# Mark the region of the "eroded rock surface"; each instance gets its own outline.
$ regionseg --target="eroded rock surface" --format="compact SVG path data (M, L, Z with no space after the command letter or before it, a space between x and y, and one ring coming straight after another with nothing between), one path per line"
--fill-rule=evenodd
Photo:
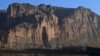
M18 49L31 48L49 48L53 49L65 47L74 46L85 46L100 47L100 25L99 27L100 16L96 14L89 9L81 6L77 8L68 8L58 7L47 5L41 4L37 6L35 6L28 4L12 3L14 4L10 4L7 10L7 13L5 13L6 17L5 19L4 17L6 23L4 28L2 24L1 24L0 24L1 27L0 28L1 32L0 30L0 40L2 40L4 43L4 48ZM0 15L0 20L5 16L2 16ZM1 20L0 23L3 23L2 22ZM4 30L1 29L6 29ZM1 15L1 11L0 13Z

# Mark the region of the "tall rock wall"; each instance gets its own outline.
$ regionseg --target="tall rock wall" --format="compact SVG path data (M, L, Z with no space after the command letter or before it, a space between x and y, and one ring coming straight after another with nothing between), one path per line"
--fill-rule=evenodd
M34 6L29 4L25 4L13 3L14 4L10 4L7 10L7 21L6 32L4 35L0 34L3 35L1 36L7 35L6 39L7 39L4 46L5 46L5 48L17 49L32 48L50 48L52 49L65 47L74 46L87 46L100 47L100 40L99 42L100 36L99 38L100 33L99 20L100 16L91 11L91 10L81 6L77 8L68 8L58 7L47 5L41 4L37 6ZM3 40L3 37L1 37L1 40Z

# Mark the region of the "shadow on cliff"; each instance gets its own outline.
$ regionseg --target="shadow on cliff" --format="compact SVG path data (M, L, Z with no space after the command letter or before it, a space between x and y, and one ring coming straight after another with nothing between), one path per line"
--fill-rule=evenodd
M24 23L29 23L29 24L32 24L32 27L36 29L38 25L39 22L37 21L37 19L35 18L35 14L31 14L26 16L24 14L23 15L22 17L10 18L9 29L14 28L17 26L21 24L24 24L22 25L23 27L26 28L26 30L28 25L25 25ZM41 18L42 19L42 18ZM41 21L42 21L42 20Z
M46 27L43 27L42 35L42 39L44 47L47 48L51 48L51 46L48 39L48 35L46 29Z
M0 10L0 41L4 43L4 45L7 41L8 39L8 35L7 22L7 14L6 10Z
M68 17L69 17L74 14L75 10L76 9L70 8L58 8L58 9L54 11L54 13L59 19L58 20L58 24L60 25L64 22L62 20Z
M0 29L6 30L5 27L6 29L7 19L7 12L4 10L0 10Z

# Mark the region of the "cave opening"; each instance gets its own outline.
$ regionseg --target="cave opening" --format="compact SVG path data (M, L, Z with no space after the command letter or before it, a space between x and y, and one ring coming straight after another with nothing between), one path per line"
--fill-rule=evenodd
M42 38L43 44L45 48L51 48L51 45L49 43L48 36L45 25L42 29Z

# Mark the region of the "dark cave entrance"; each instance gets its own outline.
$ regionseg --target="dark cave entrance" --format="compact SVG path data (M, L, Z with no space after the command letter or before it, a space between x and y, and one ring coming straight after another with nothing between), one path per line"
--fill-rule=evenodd
M42 38L43 44L45 48L51 48L50 44L49 43L48 36L45 25L42 29Z

